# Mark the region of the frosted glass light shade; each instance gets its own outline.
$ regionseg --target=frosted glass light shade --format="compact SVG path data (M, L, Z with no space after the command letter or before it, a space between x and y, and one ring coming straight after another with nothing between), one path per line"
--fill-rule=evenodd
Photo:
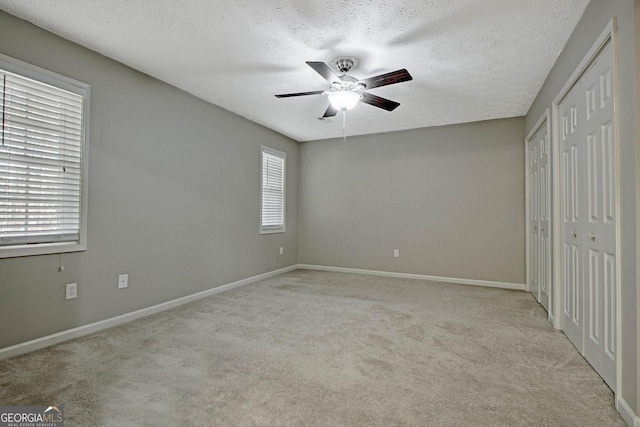
M360 94L350 91L336 91L338 92L333 92L328 95L328 98L331 105L340 110L345 111L350 109L354 107L358 102L360 98Z

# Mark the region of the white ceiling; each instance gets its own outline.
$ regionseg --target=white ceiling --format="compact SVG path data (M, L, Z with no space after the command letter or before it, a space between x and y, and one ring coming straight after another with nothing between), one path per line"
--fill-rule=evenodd
M361 103L347 113L347 135L375 133L525 115L589 0L165 0L0 0L0 8L50 31L182 89L300 142L342 136L341 114L330 120L319 120L328 105L326 95L276 99L273 94L327 89L329 84L304 62L321 61L328 63L342 57L356 58L357 63L349 74L359 79L405 68L414 76L412 81L371 89L371 93L402 103L395 111L389 112Z

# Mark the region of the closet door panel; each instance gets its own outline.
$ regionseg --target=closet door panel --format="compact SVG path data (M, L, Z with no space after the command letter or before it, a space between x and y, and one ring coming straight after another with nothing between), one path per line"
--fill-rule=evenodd
M551 213L550 200L550 144L548 128L548 124L544 124L538 132L538 138L539 155L538 159L539 191L539 272L538 276L539 298L539 302L549 313L550 305L551 249L550 218Z
M584 166L587 214L584 225L585 235L585 249L589 254L589 268L585 271L588 287L585 303L586 326L584 355L610 386L615 388L615 342L615 300L616 280L615 267L616 263L615 232L616 215L615 206L615 156L613 86L612 65L612 47L610 43L601 53L581 79L584 101L584 143L587 155Z
M529 236L529 289L536 299L538 299L539 288L538 284L539 266L539 187L538 182L539 178L538 167L538 155L539 147L538 140L535 136L528 144L529 156L529 226L530 233Z
M582 351L583 341L582 305L583 301L582 270L582 231L580 227L582 216L582 156L579 131L580 88L577 84L569 92L559 106L561 129L560 141L561 197L561 242L563 250L562 263L560 267L562 269L563 309L561 314L562 324L562 329L578 349Z

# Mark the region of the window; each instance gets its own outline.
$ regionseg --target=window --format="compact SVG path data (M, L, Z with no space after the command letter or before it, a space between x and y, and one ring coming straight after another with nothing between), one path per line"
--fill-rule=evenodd
M5 56L0 56L0 257L6 257L86 250L86 127L88 107L89 86Z
M286 153L264 146L262 146L262 175L261 198L261 233L273 233L285 231L285 173Z

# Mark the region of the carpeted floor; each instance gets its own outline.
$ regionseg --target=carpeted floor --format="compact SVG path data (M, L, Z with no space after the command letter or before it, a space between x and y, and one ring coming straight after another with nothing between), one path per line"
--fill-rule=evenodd
M36 352L0 362L0 405L64 405L66 426L206 426L289 425L354 426L625 426L614 407L612 392L564 336L549 325L544 312L529 293L515 291L391 278L298 270L111 329Z

